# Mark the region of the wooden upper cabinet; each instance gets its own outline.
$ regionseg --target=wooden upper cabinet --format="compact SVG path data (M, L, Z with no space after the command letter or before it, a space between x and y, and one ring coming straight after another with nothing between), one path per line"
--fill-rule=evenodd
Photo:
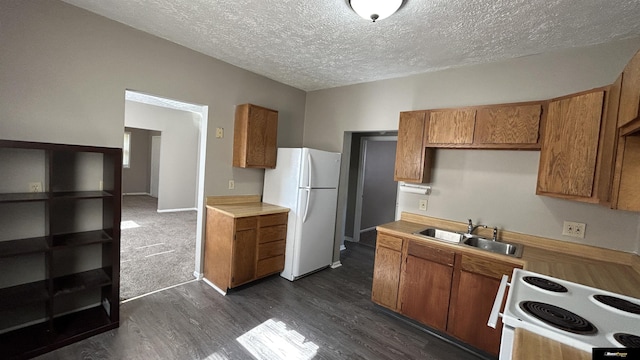
M425 142L426 120L427 112L423 111L413 111L400 113L394 175L394 181L401 181L419 183L429 182L432 157L432 149L425 149Z
M470 148L536 150L540 148L539 136L540 126L542 122L542 102L535 102L531 103L522 103L491 105L460 109L448 109L430 110L426 113L429 115L427 125L426 146L434 148Z
M477 144L527 144L535 146L539 146L539 130L542 111L542 106L539 104L515 106L495 106L479 108L477 112L475 128L474 142Z
M639 117L640 113L640 50L631 60L624 69L621 89L619 113L618 118L618 126L624 126L628 124Z
M275 168L277 151L277 132L278 112L274 110L250 104L243 104L236 107L234 130L233 166L247 168Z
M548 111L544 127L537 188L538 194L573 198L593 202L594 184L602 115L605 91L600 90L551 101L548 106Z
M476 116L476 110L435 110L429 112L429 116L427 144L472 144L473 140Z

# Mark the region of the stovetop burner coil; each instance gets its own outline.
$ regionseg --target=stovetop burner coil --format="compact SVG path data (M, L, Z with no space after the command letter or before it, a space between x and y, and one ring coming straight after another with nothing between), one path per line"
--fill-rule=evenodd
M568 289L564 286L558 283L544 278L532 276L526 276L521 278L526 282L534 286L545 290L554 292L563 293L568 292Z
M580 316L565 309L549 304L532 301L524 301L519 303L519 307L525 312L546 323L549 325L568 332L584 335L592 335L598 332L596 327L587 320Z
M594 295L594 299L604 304L625 312L627 312L640 315L640 305L631 302L617 297L606 295Z
M614 336L615 340L619 342L622 346L629 348L640 348L640 336L624 333L615 333Z

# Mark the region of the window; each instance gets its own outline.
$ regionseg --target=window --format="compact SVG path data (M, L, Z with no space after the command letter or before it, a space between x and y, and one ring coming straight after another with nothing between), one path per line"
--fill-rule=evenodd
M123 167L126 168L130 168L130 154L131 132L124 132L123 154Z

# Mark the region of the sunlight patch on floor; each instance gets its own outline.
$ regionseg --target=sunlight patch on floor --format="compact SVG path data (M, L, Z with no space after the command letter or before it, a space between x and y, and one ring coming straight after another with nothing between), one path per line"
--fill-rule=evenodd
M305 337L294 330L288 330L286 324L282 322L270 319L237 338L237 341L245 347L253 356L256 360L311 360L316 354L319 346L310 341L305 341Z
M121 221L121 230L135 228L137 228L141 226L134 221L128 220L126 221Z

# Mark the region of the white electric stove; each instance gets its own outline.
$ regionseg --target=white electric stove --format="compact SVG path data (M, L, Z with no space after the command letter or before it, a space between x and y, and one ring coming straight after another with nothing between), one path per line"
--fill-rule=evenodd
M640 299L630 297L520 269L514 269L511 283L507 282L507 275L503 277L489 322L489 326L495 327L506 286L510 287L502 316L503 328L500 355L500 360L511 359L514 328L521 328L559 342L591 353L593 348L640 348Z

